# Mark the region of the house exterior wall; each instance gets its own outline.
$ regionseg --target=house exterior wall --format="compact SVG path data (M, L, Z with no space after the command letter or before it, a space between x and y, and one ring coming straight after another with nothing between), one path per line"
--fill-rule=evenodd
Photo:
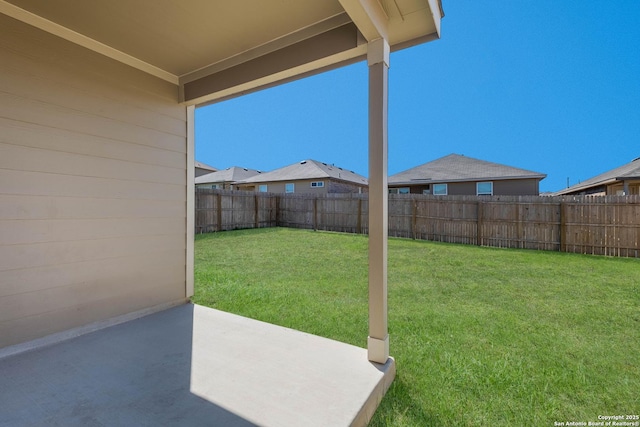
M340 193L363 193L367 192L367 187L343 181L336 180L328 178L320 179L298 180L285 181L269 182L258 183L247 185L239 186L239 190L250 191L259 191L260 185L267 185L268 192L277 193L285 193L285 183L294 183L294 193L301 194L317 194ZM311 182L324 182L324 187L312 187Z
M494 181L494 195L539 195L539 180L535 179L522 179L518 180L506 180Z
M624 191L624 182L616 182L615 184L607 186L606 195L621 195ZM628 192L627 195L636 195L640 194L640 180L633 180L628 182L627 183Z
M353 183L342 181L335 180L331 180L329 183L328 193L368 193L368 186L361 186Z
M476 182L455 182L453 183L448 183L447 188L447 195L476 195Z
M447 183L448 195L476 195L476 186L477 182L493 182L493 191L494 195L539 195L539 180L535 179L519 179L515 180L475 181L455 182ZM432 190L433 186L424 185L399 185L391 184L388 188L403 188L410 187L410 194L423 194L423 190Z
M178 105L178 87L0 14L0 348L136 311L185 299L187 168L186 107Z
M214 172L215 171L213 171L209 169L205 169L197 167L195 167L195 177L197 177Z
M195 186L196 188L207 189L212 189L229 190L233 190L234 188L233 184L229 182L218 182L216 183L196 184Z

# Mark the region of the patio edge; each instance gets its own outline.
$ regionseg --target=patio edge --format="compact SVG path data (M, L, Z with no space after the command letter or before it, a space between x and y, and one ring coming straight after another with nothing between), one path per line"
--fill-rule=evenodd
M379 405L395 378L396 374L396 366L395 361L391 356L384 365L372 362L383 374L378 382L378 383L365 402L350 425L350 427L360 427L367 426L369 422L372 418Z

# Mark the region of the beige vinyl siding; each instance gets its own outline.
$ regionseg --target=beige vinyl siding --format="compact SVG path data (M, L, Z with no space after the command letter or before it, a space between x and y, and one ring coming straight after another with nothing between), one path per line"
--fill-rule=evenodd
M187 165L186 108L177 104L178 88L173 85L4 16L0 14L0 348L56 332L185 298Z
M267 185L267 190L268 192L277 193L284 193L285 191L285 182L268 182L264 183L259 183L254 187L256 191L259 191L259 186L262 185ZM296 182L294 181L288 181L291 182Z

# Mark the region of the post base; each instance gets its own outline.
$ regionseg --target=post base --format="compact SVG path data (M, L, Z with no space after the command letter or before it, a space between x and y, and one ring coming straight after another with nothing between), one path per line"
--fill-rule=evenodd
M376 363L385 364L389 358L389 336L388 335L383 339L379 339L368 336L368 360Z

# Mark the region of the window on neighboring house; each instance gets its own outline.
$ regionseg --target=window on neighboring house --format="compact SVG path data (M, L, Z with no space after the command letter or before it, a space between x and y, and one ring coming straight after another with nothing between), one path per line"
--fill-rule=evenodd
M446 182L445 184L433 184L433 195L446 195L448 194L448 190Z
M294 183L286 183L285 186L285 193L294 193L295 187Z
M265 183L264 185L259 185L259 190L257 191L262 192L268 192L268 187Z
M324 187L324 182L322 181L319 181L315 182L311 182L311 187L314 188L319 187L317 188Z
M493 183L491 182L479 182L476 184L477 190L477 195L493 195Z
M403 187L401 188L388 188L389 194L409 194L410 192L410 191L409 187Z

